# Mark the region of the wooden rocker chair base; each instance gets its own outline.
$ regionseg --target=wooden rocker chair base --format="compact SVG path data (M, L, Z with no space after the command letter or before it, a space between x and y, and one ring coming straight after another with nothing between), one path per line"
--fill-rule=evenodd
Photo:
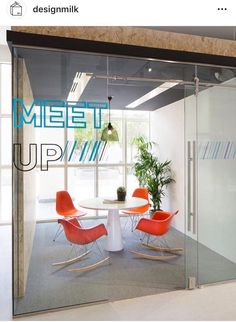
M97 262L94 264L84 267L72 269L67 270L70 272L75 272L77 273L84 272L94 269L106 261L109 260L110 257L106 257L106 258L102 260Z
M153 260L158 260L162 261L174 259L178 256L174 255L168 256L164 256L150 255L139 252L133 251L129 251L134 254L135 254L135 255L146 259Z
M165 247L157 246L150 244L142 243L143 246L148 248L162 252L173 253L179 252L183 251L183 248L173 248Z
M80 260L92 251L90 250L87 251L79 256L75 258L65 261L56 263L53 263L52 266L68 265L69 265L75 262Z

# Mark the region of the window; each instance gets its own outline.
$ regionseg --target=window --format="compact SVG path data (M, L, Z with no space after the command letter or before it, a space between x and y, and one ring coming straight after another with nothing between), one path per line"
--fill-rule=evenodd
M37 220L56 218L55 203L55 196L56 190L65 189L69 191L76 206L79 200L100 196L116 196L116 188L121 185L128 187L128 193L130 196L138 184L135 177L132 173L132 165L136 152L133 141L136 136L143 136L149 139L149 112L135 111L113 110L111 114L112 125L118 130L119 142L108 142L100 160L91 161L86 157L79 161L83 144L84 142L88 141L92 144L101 137L101 130L94 130L92 124L92 115L87 117L87 125L86 129L53 129L53 134L45 133L51 131L43 129L38 131L44 131L40 138L42 142L42 135L45 136L45 141L51 135L59 141L70 142L77 141L75 157L69 161L53 163L47 175L38 169L37 178L37 198L38 202L37 209ZM88 216L95 216L105 215L105 212L99 211L88 211ZM106 123L107 115L104 115L103 122Z

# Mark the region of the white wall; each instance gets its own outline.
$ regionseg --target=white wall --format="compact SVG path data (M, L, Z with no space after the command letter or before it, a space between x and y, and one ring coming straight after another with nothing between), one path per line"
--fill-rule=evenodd
M167 190L167 197L163 200L162 209L167 210L175 210L179 209L179 214L174 218L173 225L174 227L184 233L184 101L182 100L152 112L151 117L151 140L157 143L157 154L161 161L168 160L172 161L171 165L176 183L170 184Z
M200 151L198 165L198 236L200 241L210 248L236 263L236 128L235 124L236 116L236 88L217 88L215 87L204 91L199 94L198 103L198 138L199 142L206 145L207 141L212 143L205 156ZM215 142L219 143L219 151L214 146ZM236 85L235 79L229 83ZM231 151L227 147L228 141L231 147Z
M235 149L235 157L231 152L231 158L211 157L203 159L200 152L197 166L198 170L198 187L197 191L198 207L198 238L199 242L232 261L236 263L236 235L235 231L236 225L236 130L235 122L236 118L236 89L214 87L204 90L199 93L197 118L198 122L198 144L202 145L208 142L222 142L222 147L225 142L233 142L232 149ZM158 143L157 154L162 161L166 159L172 160L172 168L175 175L176 183L170 185L168 189L168 196L163 202L163 209L168 210L180 209L180 213L175 219L173 226L184 233L184 204L185 200L184 195L185 180L184 171L184 134L188 140L193 140L195 130L193 125L196 119L194 114L195 106L195 96L189 96L185 101L181 100L172 104L152 112L151 123L151 139ZM236 80L231 80L231 85L236 85ZM184 133L185 121L186 123L186 133ZM188 234L196 239L196 235ZM186 111L186 120L184 117Z
M6 38L6 31L11 29L11 27L9 26L0 26L0 45L7 45Z
M6 38L6 30L10 30L12 28L8 27L0 27L0 62L9 63L11 62L11 58L10 51L7 45Z

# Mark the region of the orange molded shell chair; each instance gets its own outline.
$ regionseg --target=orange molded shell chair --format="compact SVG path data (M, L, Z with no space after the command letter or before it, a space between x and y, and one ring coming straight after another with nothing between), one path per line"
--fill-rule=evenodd
M65 235L67 239L71 244L78 245L85 245L89 244L93 242L95 243L99 238L108 234L106 228L104 224L100 224L89 228L82 228L77 218L73 218L68 220L64 219L58 219L58 223L62 225L64 229ZM91 270L109 259L109 257L107 257L92 265L84 267L68 270L74 272L79 272ZM92 250L90 250L77 257L66 261L52 264L53 266L64 265L68 265L80 260Z
M179 212L178 211L174 213L163 211L155 211L152 216L151 219L143 218L139 221L135 229L142 231L151 235L157 236L161 236L167 233L169 229L173 216L177 214Z
M140 187L135 189L132 195L132 197L142 198L147 200L148 202L148 204L147 205L134 208L126 210L125 209L122 213L129 216L131 219L131 231L133 231L139 217L144 214L149 210L150 206L149 198L148 194L148 190L145 188Z
M86 213L82 211L77 209L74 205L72 199L70 195L67 191L58 191L56 194L56 211L57 213L65 218L69 218L76 217L78 218L82 216L86 215ZM54 242L61 233L62 231L61 226L60 226L57 231L53 240Z
M67 191L58 191L56 194L56 210L58 214L63 216L66 217L79 217L85 215L86 213L82 211L77 209L74 205L70 195Z
M173 248L153 245L148 243L150 242L149 241L150 235L158 237L158 236L162 236L166 234L169 230L173 217L179 212L177 211L173 213L164 211L157 211L155 212L154 212L151 219L143 218L140 219L135 229L136 229L145 233L148 237L147 243L142 243L142 245L156 251L171 253L175 253L184 250L181 248ZM142 257L147 259L160 260L166 260L176 258L176 255L168 256L154 256L138 252L132 251L134 254Z

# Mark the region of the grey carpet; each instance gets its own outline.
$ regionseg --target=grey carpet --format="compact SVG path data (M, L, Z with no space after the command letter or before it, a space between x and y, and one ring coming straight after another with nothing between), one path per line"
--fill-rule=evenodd
M27 284L26 295L21 299L14 300L14 311L16 315L26 313L68 306L107 300L111 301L155 294L180 289L185 287L184 254L168 262L153 261L137 258L129 252L129 249L146 251L150 254L153 251L146 250L139 244L139 235L130 232L128 225L123 229L124 239L124 250L119 252L110 252L110 264L105 264L100 267L88 272L80 273L76 273L68 272L68 268L88 265L93 263L99 258L97 253L90 254L82 261L60 269L52 266L51 264L65 259L71 247L62 234L56 242L52 241L54 235L57 227L57 223L37 224ZM235 271L236 265L227 260L223 257L213 252L204 246L200 246L201 251L207 259L207 266L201 267L202 274L206 280L213 277L219 280L225 273L232 277L232 271ZM169 244L180 247L184 247L185 239L184 235L173 229L171 229L166 238ZM196 243L188 238L188 252L194 251ZM192 263L189 268L189 272L195 268L195 258L193 258ZM94 221L84 221L84 226L94 225ZM101 237L99 245L103 248L106 239ZM215 271L215 265L220 269ZM126 219L123 219L123 224Z

